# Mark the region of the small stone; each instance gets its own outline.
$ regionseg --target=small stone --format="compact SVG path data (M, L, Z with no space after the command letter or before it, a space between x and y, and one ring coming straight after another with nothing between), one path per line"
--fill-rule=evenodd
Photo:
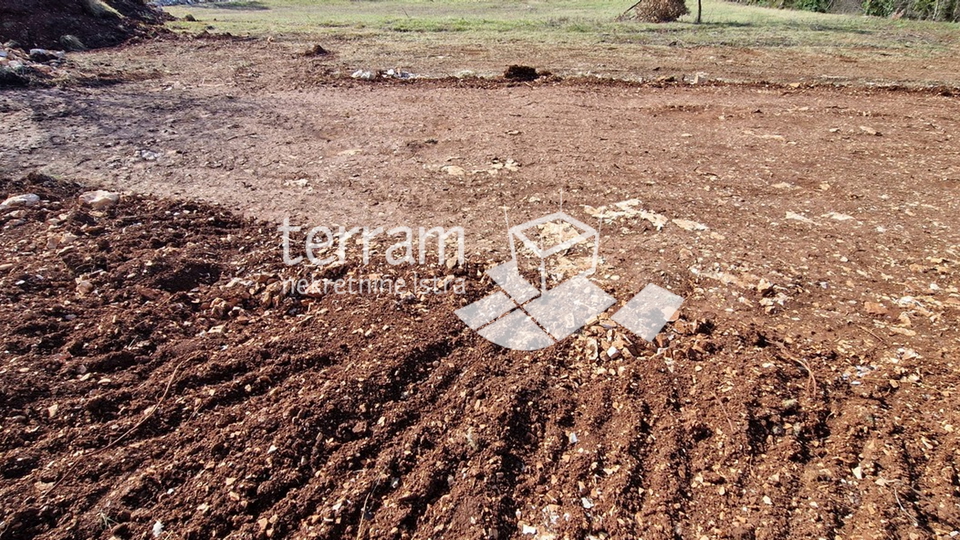
M699 231L708 230L707 226L697 222L691 220L681 219L673 219L672 222L683 229L689 231Z
M889 327L888 329L890 332L911 337L916 336L917 332L913 330L907 328L895 327Z
M865 302L864 309L867 314L878 316L883 316L888 315L889 311L886 307L879 303L873 302Z
M114 206L118 203L120 196L118 193L102 190L83 192L78 198L79 202L83 205L93 208L95 210L104 210Z
M53 482L49 482L38 481L34 485L37 490L41 493L45 493L54 487L55 484Z
M355 79L370 80L376 79L379 75L379 73L375 71L370 71L359 69L352 73L351 77Z
M760 279L756 287L757 291L764 295L768 294L773 292L774 287L773 283L770 282L765 279Z
M31 207L39 205L40 197L35 194L29 193L20 195L12 196L7 199L2 203L0 203L0 210L12 208Z
M440 168L449 175L453 176L462 177L466 175L465 170L461 167L454 165L448 165Z
M814 221L800 214L790 211L786 211L785 219L793 220L813 224Z
M303 296L310 298L322 298L324 295L324 286L322 281L312 280L303 292Z
M68 34L60 37L60 43L66 50L71 51L82 51L86 50L86 47L78 37L74 35Z
M586 359L591 361L597 359L599 355L598 343L596 339L592 338L588 338L584 350Z
M31 61L36 62L46 62L59 59L59 55L51 51L44 49L36 48L34 49L30 49L29 53L29 57Z
M90 294L94 289L94 285L90 281L86 280L81 280L77 282L77 287L76 289L79 294L84 295Z
M871 127L867 126L860 126L860 130L865 133L872 136L881 136L881 133L875 129Z

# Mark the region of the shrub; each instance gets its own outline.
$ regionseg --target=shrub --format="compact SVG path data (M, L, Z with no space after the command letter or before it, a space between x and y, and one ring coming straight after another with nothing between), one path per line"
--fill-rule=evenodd
M642 0L635 5L632 9L633 14L636 19L645 22L653 22L658 23L675 21L684 15L689 13L684 0Z

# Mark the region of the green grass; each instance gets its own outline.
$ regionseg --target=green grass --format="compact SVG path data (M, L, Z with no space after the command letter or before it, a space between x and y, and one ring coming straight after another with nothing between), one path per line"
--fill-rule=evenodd
M437 34L456 34L459 39L478 39L482 41L507 39L570 43L633 43L655 45L774 47L840 47L902 49L917 48L932 50L955 46L960 25L953 23L937 23L771 9L713 0L704 0L703 25L692 25L692 14L677 23L649 24L616 21L616 17L630 4L630 0L553 0L549 1L491 0L251 0L219 4L168 7L170 14L180 17L190 13L199 19L198 23L174 22L172 27L188 31L198 31L212 23L217 31L237 34L285 36L383 36L393 34L398 40ZM696 4L690 0L687 5L693 10Z

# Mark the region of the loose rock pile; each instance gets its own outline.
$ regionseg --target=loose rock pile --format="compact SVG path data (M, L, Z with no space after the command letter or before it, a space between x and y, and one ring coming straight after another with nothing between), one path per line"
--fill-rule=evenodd
M26 85L39 80L49 79L56 76L65 62L66 55L64 51L55 51L37 48L26 51L17 48L5 46L0 46L0 86L11 86Z

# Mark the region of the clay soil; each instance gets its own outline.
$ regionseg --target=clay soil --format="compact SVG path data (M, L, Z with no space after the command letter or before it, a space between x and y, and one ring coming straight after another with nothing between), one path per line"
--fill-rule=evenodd
M948 538L960 528L958 226L960 104L948 92L879 90L861 86L633 84L551 78L525 83L486 80L356 81L329 76L334 59L296 57L270 43L205 39L186 45L152 43L80 56L78 69L110 78L124 63L139 66L120 84L0 92L0 196L38 193L41 203L0 215L0 538L323 538L576 539L683 538ZM503 208L515 224L560 209L601 228L600 267L594 281L622 304L650 282L686 298L678 316L649 344L601 316L572 337L535 353L503 350L464 326L453 311L495 290L482 271L509 258ZM346 264L327 268L283 265L277 224L285 217L300 225L465 227L466 263L387 267L380 249L364 267L358 246L348 245ZM463 278L465 294L299 294L283 284L302 275L415 277ZM122 190L120 204L103 212L79 206L76 195L89 188ZM668 217L661 230L639 215L604 214L633 198L633 207Z

